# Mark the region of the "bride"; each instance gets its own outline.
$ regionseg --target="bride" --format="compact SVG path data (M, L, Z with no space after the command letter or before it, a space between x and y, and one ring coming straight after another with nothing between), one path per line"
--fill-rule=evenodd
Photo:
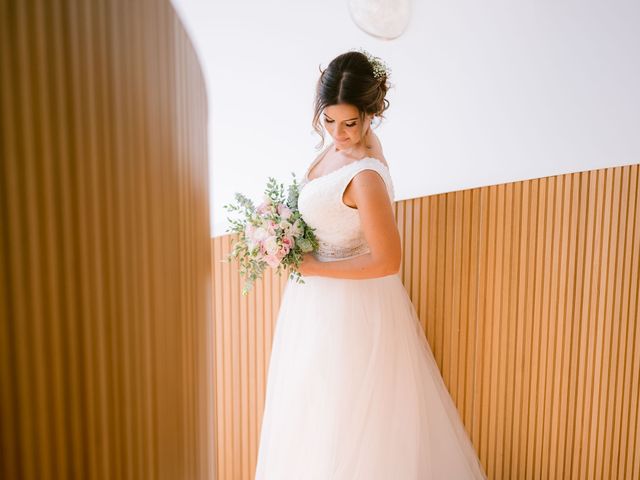
M386 65L364 51L350 51L333 59L318 79L313 126L324 139L319 118L334 141L310 164L300 185L298 207L305 221L314 228L320 247L315 253L305 255L300 268L305 284L288 279L281 301L271 350L255 480L361 480L478 479L487 478L427 343L414 307L400 279L401 243L393 212L394 186L378 137L371 130L372 117L381 115L390 103L385 98L388 87Z

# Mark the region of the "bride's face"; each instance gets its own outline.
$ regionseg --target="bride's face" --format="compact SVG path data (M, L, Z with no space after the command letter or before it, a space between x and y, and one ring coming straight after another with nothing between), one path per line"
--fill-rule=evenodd
M370 114L365 115L364 124L363 126L359 117L359 112L356 106L348 104L336 104L325 107L322 116L324 126L333 139L336 146L340 149L349 149L354 147L360 142L370 125L372 117Z

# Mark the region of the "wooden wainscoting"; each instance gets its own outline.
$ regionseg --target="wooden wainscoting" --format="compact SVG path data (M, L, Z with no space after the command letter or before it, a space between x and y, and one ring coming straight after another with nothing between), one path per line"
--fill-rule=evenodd
M5 479L213 479L212 329L207 140L207 105L203 75L190 40L168 0L90 2L23 0L0 2L0 332L0 478Z
M575 479L594 478L627 479L640 478L639 408L640 376L640 313L638 308L640 260L640 224L639 165L630 165L465 190L395 202L395 215L403 240L402 279L413 301L444 378L490 479ZM240 295L241 279L234 264L219 262L231 249L232 235L212 238L216 421L218 475L223 479L253 479L272 336L286 279L270 273L247 298Z

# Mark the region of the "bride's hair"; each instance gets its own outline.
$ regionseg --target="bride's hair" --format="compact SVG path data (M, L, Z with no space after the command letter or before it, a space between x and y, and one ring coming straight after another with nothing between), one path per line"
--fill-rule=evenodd
M374 76L374 68L365 54L358 51L349 51L334 58L324 70L319 67L321 73L316 86L316 94L314 104L314 116L312 122L313 129L320 135L321 141L317 148L322 148L324 144L324 132L320 125L320 116L325 107L337 104L351 104L358 108L362 127L365 114L371 114L385 119L383 113L389 106L389 102L385 97L390 86L386 74Z

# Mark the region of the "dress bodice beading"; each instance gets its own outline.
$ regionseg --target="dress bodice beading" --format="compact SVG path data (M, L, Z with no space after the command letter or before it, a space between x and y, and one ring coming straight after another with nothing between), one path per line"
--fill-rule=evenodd
M298 201L298 207L303 218L308 225L313 228L319 244L316 256L325 260L346 258L369 252L369 247L362 231L358 209L347 206L342 200L343 194L346 188L355 175L364 170L375 170L384 180L392 204L395 197L393 182L388 167L377 158L366 157L359 160L353 161L321 177L310 179L305 175L301 183Z

